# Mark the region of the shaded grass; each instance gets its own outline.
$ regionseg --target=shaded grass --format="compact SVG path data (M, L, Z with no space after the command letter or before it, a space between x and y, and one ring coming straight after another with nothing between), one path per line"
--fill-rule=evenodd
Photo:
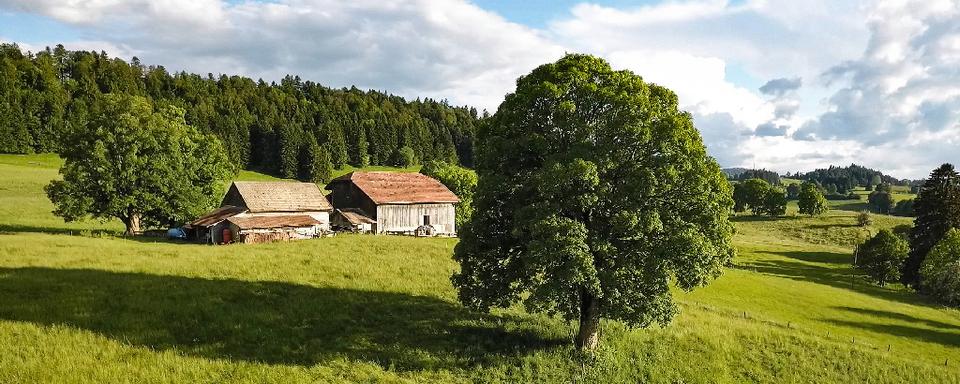
M62 325L87 330L130 345L147 347L152 350L166 349L197 357L292 365L310 366L339 358L366 361L393 366L397 371L463 368L490 363L515 350L532 351L564 345L566 341L560 334L549 338L525 328L526 324L514 317L476 314L441 298L400 293L329 287L315 287L282 282L192 278L134 273L121 273L90 269L0 268L0 295L7 298L0 309L0 319L47 325Z

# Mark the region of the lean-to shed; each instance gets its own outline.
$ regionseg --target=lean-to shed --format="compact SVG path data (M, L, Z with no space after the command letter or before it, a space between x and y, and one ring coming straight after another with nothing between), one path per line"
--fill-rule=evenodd
M226 220L231 217L247 212L246 208L229 205L224 205L189 223L185 226L190 238L200 242L213 243L218 244L223 242L223 230L229 228L229 226Z
M281 216L247 216L243 217L237 216L227 219L235 242L250 243L256 243L314 238L321 235L325 230L322 222L309 215L283 215Z

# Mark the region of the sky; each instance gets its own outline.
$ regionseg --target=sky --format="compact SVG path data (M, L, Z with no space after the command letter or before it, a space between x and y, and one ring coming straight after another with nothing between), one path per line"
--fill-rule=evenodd
M137 56L142 62L190 72L238 74L271 81L292 73L331 87L352 86L385 91L410 98L431 97L495 112L504 95L513 91L516 78L567 53L588 53L607 59L615 69L626 69L677 92L682 108L691 113L710 153L725 167L744 166L791 172L854 163L876 168L899 178L922 178L941 163L960 160L960 0L807 0L552 1L460 0L270 0L0 0L0 39L33 51L62 42L68 49L93 49L126 59Z

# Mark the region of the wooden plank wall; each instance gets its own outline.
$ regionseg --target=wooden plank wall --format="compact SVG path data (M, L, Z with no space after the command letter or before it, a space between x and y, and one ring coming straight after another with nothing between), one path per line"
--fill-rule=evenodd
M396 231L413 231L423 223L423 216L430 215L431 224L438 228L443 234L456 234L454 204L410 204L406 205L382 205L377 207L377 233Z

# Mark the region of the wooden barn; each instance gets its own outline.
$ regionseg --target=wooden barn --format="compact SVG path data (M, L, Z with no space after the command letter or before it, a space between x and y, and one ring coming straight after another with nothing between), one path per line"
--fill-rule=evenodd
M458 197L436 179L417 173L375 172L352 172L331 181L326 188L331 191L329 199L339 211L361 216L371 223L373 233L422 234L456 236L455 215L455 204L459 202Z
M330 230L330 214L334 210L318 186L312 183L288 182L234 182L228 190L219 208L188 224L187 228L198 241L215 243L244 242L248 243L281 240L288 240L315 237Z

